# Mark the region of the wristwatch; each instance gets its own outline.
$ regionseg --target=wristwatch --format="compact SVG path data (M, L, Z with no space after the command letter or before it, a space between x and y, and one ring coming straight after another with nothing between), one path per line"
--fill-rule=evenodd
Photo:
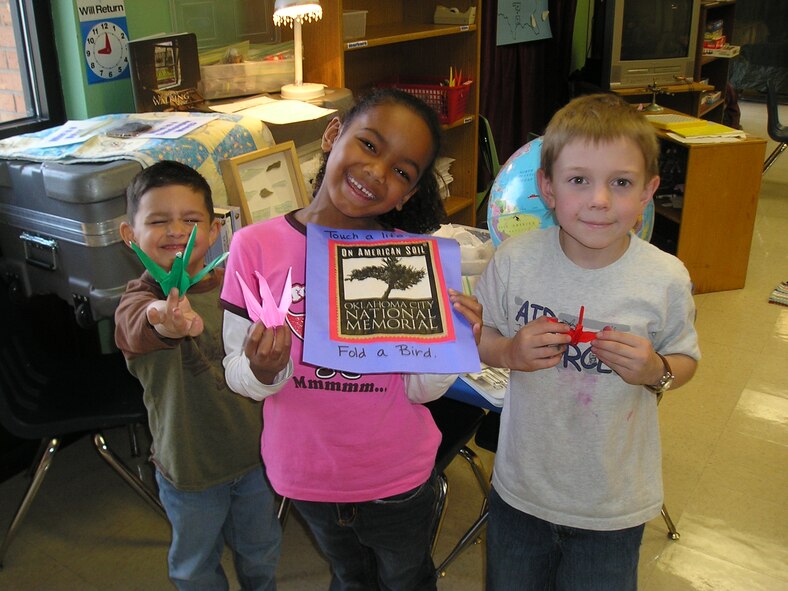
M646 388L653 393L659 395L668 390L671 386L674 380L674 376L667 360L662 354L658 353L657 354L663 362L664 372L657 384L653 385L645 385Z

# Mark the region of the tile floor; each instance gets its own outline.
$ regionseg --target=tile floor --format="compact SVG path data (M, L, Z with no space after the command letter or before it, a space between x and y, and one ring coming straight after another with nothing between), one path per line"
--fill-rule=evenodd
M783 155L763 179L746 287L740 290L697 296L697 323L704 358L692 383L666 396L661 407L667 506L682 536L679 541L669 541L661 518L647 525L641 554L640 587L643 591L774 591L788 588L788 398L788 308L766 303L774 286L788 279L788 155ZM12 591L131 590L171 589L166 576L167 523L155 514L109 470L84 438L60 452L7 556L0 577L0 589ZM326 590L329 578L326 566L295 516L291 516L286 528L278 582L280 591ZM482 498L467 466L458 459L447 469L451 487L448 512L436 557L439 562L474 518ZM438 584L441 591L480 591L483 587L483 546L475 545L458 557ZM27 482L21 474L0 485L0 531L4 531ZM765 138L765 105L742 102L744 129ZM112 445L120 452L128 449L125 431L106 433ZM492 456L482 450L479 455L489 468ZM782 121L788 121L788 107L782 107Z

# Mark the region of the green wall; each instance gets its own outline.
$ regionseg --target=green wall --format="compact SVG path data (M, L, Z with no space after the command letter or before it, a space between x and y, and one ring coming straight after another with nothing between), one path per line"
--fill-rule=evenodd
M60 72L66 106L66 112L69 119L84 119L109 113L135 112L130 79L125 79L88 85L87 80L76 4L75 0L52 0L52 10ZM129 36L133 39L161 33L172 32L169 4L166 0L125 0L125 5Z

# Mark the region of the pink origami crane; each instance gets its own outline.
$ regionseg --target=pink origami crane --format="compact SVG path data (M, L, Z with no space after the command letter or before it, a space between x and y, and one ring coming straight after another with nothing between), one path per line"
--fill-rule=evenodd
M578 319L576 325L569 330L567 334L571 336L570 344L575 345L579 343L592 342L596 337L596 332L584 331L583 328L584 306L581 306ZM560 321L556 318L549 317L548 320L553 323L557 323Z
M248 313L250 318L253 322L262 321L265 326L269 328L283 326L292 298L291 268L288 273L278 306L275 301L267 281L259 272L255 271L257 277L260 296L259 302L236 270L236 275L240 284Z

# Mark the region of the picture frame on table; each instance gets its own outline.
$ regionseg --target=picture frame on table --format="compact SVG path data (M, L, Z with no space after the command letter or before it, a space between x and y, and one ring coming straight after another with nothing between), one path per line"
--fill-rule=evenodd
M276 145L221 161L220 167L228 198L228 204L241 207L243 226L272 218L307 205L308 201L305 185L294 142L288 141Z

